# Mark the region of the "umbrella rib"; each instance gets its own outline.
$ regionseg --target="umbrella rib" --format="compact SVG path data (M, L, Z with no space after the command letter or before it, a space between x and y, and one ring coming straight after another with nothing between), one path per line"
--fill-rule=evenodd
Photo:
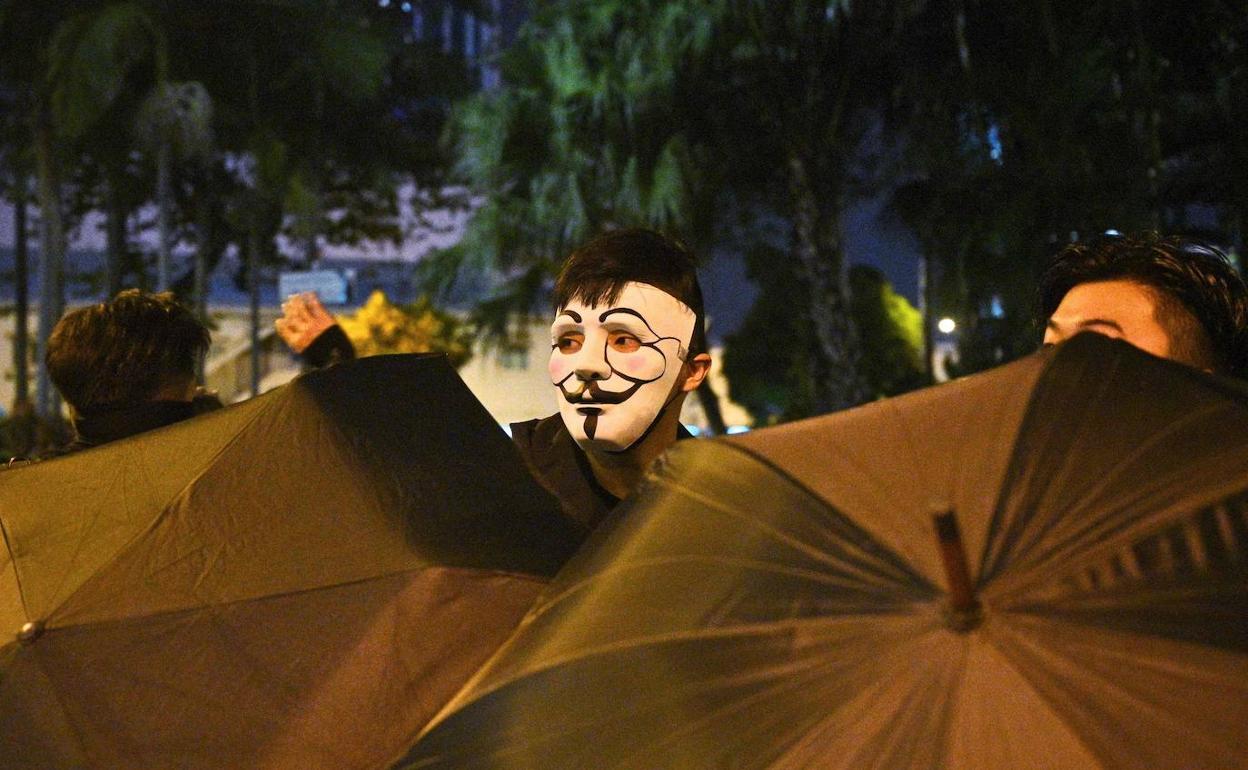
M1035 673L1034 669L1056 670L1053 660L1069 664L1079 660L1078 656L1064 653L1052 645L1043 644L1020 633L1015 629L1003 626L996 631L1000 635L994 646L1000 651L1002 660L1030 687L1036 696L1049 705L1055 715L1070 728L1069 733L1090 755L1100 758L1108 764L1108 757L1088 742L1084 733L1079 728L1081 721L1069 719L1067 710L1072 705L1055 700L1050 694L1051 690L1042 686L1042 681ZM1129 696L1131 692L1114 678L1098 672L1093 672L1101 693L1111 692ZM1030 657L1032 666L1019 666Z
M0 535L3 539L5 548L9 558L9 563L13 571L15 581L17 585L19 602L21 602L23 614L28 621L30 618L30 612L22 586L22 577L20 572L17 568L16 560L13 555L13 549L9 534L2 517L0 517Z
M638 570L662 566L704 563L745 568L758 572L808 579L829 587L856 588L853 580L854 572L846 570L840 576L807 569L787 568L777 563L746 559L738 559L708 555L678 555L634 560L625 565L611 566L572 584L558 593L542 601L540 606L532 609L532 615L536 617L545 614L586 587L610 575L619 575ZM897 604L920 603L932 597L917 591L904 602ZM874 593L885 593L881 588Z
M899 575L934 591L935 587L923 576L911 568L908 563L888 545L879 541L867 531L858 526L846 515L826 501L788 471L768 458L747 447L736 444L722 444L746 455L768 468L806 497L817 502L843 530L853 536L849 540L855 547L877 558L882 564L892 568ZM823 552L799 541L794 541L803 551L817 558L824 556ZM723 506L715 505L738 519L743 517ZM775 528L765 528L770 532ZM791 538L784 538L786 542Z
M841 451L839 455L840 459L855 472L855 485L869 489L878 496L888 498L887 476L876 473L876 465L869 460L861 458L853 452ZM814 499L826 506L832 507L830 503L785 468L759 452L745 445L734 443L723 444L744 453L778 473ZM919 561L919 554L907 548L907 563ZM891 403L886 401L880 404L881 409L891 407ZM909 542L902 545L909 546Z
M69 718L69 711L62 697L60 690L54 686L48 688L59 706L66 725L70 730L77 745L79 756L88 757L87 744L81 731L73 720ZM42 659L37 657L37 666L45 678L51 679L44 668Z
M543 584L547 584L544 579L529 574L499 570L442 565L431 563L348 580L340 582L245 597L212 603L202 603L187 607L164 610L148 614L105 620L95 620L60 626L50 630L60 631L90 627L104 627L120 625L140 619L147 620L204 610L211 610L246 603L293 597L304 594L347 587L378 580L383 580L406 574L413 574L432 569L439 569L454 572L503 576Z
M1225 409L1225 404L1219 403L1183 413L1181 418L1165 426L1116 462L1111 468L1101 474L1096 484L1062 510L1054 512L1047 522L1039 524L1037 533L1028 533L1029 525L1035 518L1014 518L1012 523L997 531L999 523L1005 518L1011 489L1017 489L1035 453L1035 448L1016 445L1007 478L994 513L980 578L994 578L1006 570L1017 569L1021 563L1017 561L1010 562L1009 554L1026 548L1025 537L1033 545L1066 520L1077 518L1070 516L1070 512L1083 505L1110 485L1121 470L1147 451L1176 432ZM1096 397L1086 399L1087 404L1100 404L1113 379L1110 375L1103 373L1096 379ZM1023 422L1020 436L1034 431L1037 405L1033 404ZM1073 445L1090 427L1081 422L1079 434L1066 439L1066 446ZM1065 468L1075 461L1068 452ZM1119 369L1119 360L1115 358L1113 370ZM1080 534L1076 533L1066 538L1067 542Z
M566 664L639 646L688 640L691 631L685 630L646 634L624 639L619 639L571 651L544 660L540 666L524 669L517 675L505 681L494 683L472 694L472 699L456 705L455 710L459 710L476 701L507 686L520 676L531 676L555 669ZM721 628L696 629L698 639L728 639L776 631L776 621L760 621ZM840 617L795 618L784 623L792 630L823 627L836 622ZM937 615L933 614L929 623L917 628L912 635L943 626ZM517 636L531 623L531 619L525 621L508 643L495 654L494 660L501 658ZM482 668L469 683L470 687L477 680L486 678L489 672ZM853 621L861 622L863 618L852 616ZM922 613L914 612L915 617L921 617Z
M879 572L873 573L862 564L865 560L847 555L838 565L823 552L813 548L770 527L764 527L756 519L747 519L758 526L761 531L788 545L795 547L806 555L827 566L840 568L846 576L854 574L853 570L845 569L846 565L858 566L861 576L873 574L881 576ZM608 573L625 569L617 567L610 570L600 570L568 585L556 594L542 600L532 611L535 616L545 613L552 607ZM687 555L678 555L633 561L634 565L677 563L685 559L694 560L704 560L711 557ZM737 519L744 518L732 510L720 505L714 500L697 495L685 488L690 497L703 501ZM936 590L920 578L909 586L934 595ZM814 572L773 570L778 574L819 575ZM753 562L741 559L742 564L766 564L766 562ZM888 575L885 570L883 577L896 579L897 575ZM901 585L907 585L902 581L896 581Z
M1170 527L1191 519L1210 506L1225 498L1220 494L1212 499L1192 506L1192 510L1180 518L1167 515L1172 508L1124 523L1112 528L1101 528L1097 541L1077 554L1067 555L1064 560L1065 575L1075 574L1145 540L1162 534ZM1034 556L1027 570L1022 572L1012 570L1003 574L999 582L994 584L992 594L996 603L1013 602L1040 583L1054 581L1055 574L1041 569L1044 565L1064 557L1058 552L1063 548L1070 548L1069 541L1077 537L1073 534L1066 542L1054 544ZM1144 492L1138 492L1133 498L1123 501L1110 511L1115 514L1130 509L1136 500L1149 496Z
M991 580L1005 567L1010 551L1016 548L1029 521L1018 517L1006 519L1012 493L1021 486L1020 481L1031 468L1036 452L1035 447L1025 446L1021 438L1035 435L1039 406L1035 393L1047 388L1054 375L1051 367L1043 372L1035 387L1031 400L1021 421L1017 435L1020 439L1014 443L1008 465L989 523L989 528L980 561L979 580L981 584ZM1109 387L1110 375L1119 369L1119 359L1115 358L1106 369L1105 375L1094 380L1095 398L1085 398L1086 403L1100 403ZM1080 420L1077 433L1087 429L1087 424ZM1072 459L1067 452L1064 456L1068 466ZM1066 438L1067 445L1073 442L1073 438ZM1041 421L1048 430L1047 421Z
M913 728L913 712L932 709L937 696L946 696L949 702L956 700L958 689L962 686L956 673L965 667L966 654L964 648L959 655L957 665L933 676L916 680L915 685L908 690L908 696L899 709L901 733ZM831 724L849 707L855 705L853 701L847 701L815 723L802 738L786 747L776 763L789 760L794 752L808 748L817 731ZM936 753L943 753L953 716L950 709L938 716L935 731L941 744ZM860 706L862 697L867 696L872 700L882 696L881 690L887 684L878 680L859 690ZM895 747L883 757L877 756L875 766L892 767L896 762ZM898 723L876 729L876 737L889 730L898 730ZM884 758L891 759L891 763L880 764L879 760ZM915 692L922 693L916 699ZM908 704L916 708L904 708ZM841 725L841 729L846 729L847 725ZM855 759L862 755L860 750Z
M724 704L707 712L699 714L697 718L688 720L656 742L646 747L646 753L652 755L657 751L678 741L720 717L752 707L755 703L785 692L804 689L809 686L810 681L827 670L833 670L840 661L815 660L805 665L793 665L782 671L768 672L775 676L775 681L748 696ZM627 764L618 764L614 767L627 767L632 758L623 760Z
M742 700L702 715L696 720L685 723L673 734L646 748L648 754L696 729L700 723L707 722L718 716L748 707L755 702L785 691L805 688L811 680L822 678L827 671L849 666L845 660L814 658L806 662L795 660L785 667L783 679L774 670L763 675L742 671L728 678L735 684L756 682L773 676L778 680ZM571 662L579 661L595 655L609 654L615 650L604 647L595 648L583 655L566 657L547 666L528 671L493 688L475 694L472 700L448 710L452 713L467 708L475 701L508 686L521 677L529 677ZM648 637L635 641L639 645L661 644L670 641L677 642L688 641L683 632ZM498 746L489 753L492 758L498 759L528 751L532 746ZM908 630L901 636L909 640L916 639L930 632L933 627L927 624L907 626ZM764 635L777 630L774 623L738 627L738 631ZM561 739L563 734L575 733L581 726L564 724L563 729L546 735L539 743ZM875 647L862 648L861 639L856 639L858 652L853 660L876 660ZM717 686L716 682L705 682L688 690L691 695ZM700 630L698 634L701 640L711 637L725 638L726 634ZM789 681L792 676L800 677L798 682ZM436 718L429 723L436 725L440 720ZM845 646L843 642L837 645L840 650ZM802 626L814 625L803 621Z
M998 579L1007 573L1026 569L1030 572L1060 556L1061 550L1072 548L1071 544L1088 538L1090 533L1099 531L1103 537L1114 537L1136 521L1118 521L1137 499L1148 496L1148 491L1137 490L1131 500L1124 501L1110 510L1113 515L1102 519L1100 524L1096 521L1082 523L1076 512L1086 507L1088 501L1102 495L1105 489L1112 484L1122 468L1133 462L1150 449L1164 442L1172 434L1196 420L1216 414L1220 408L1216 407L1188 414L1140 445L1100 476L1098 482L1060 510L1054 511L1049 521L1030 537L1031 546L1035 547L1049 535L1056 531L1060 539L1026 558L1015 561L997 572ZM1150 477L1152 488L1165 487L1173 478L1155 475ZM1069 522L1076 524L1069 532L1062 533L1062 525ZM1116 549L1121 543L1106 543L1106 549ZM1026 589L1025 585L1013 587L1012 593Z
M1078 498L1059 511L1055 511L1050 524L1035 534L1037 540L1056 529L1062 524L1077 519L1070 513L1084 506L1090 498L1098 496L1112 483L1123 467L1129 465L1152 448L1162 443L1175 433L1192 423L1221 411L1220 407L1213 407L1206 409L1187 413L1179 420L1167 425L1163 431L1158 432L1120 459L1098 479L1097 483L1088 489ZM1090 530L1091 526L1084 526L1081 531L1086 532ZM1069 537L1077 537L1080 533L1077 531Z

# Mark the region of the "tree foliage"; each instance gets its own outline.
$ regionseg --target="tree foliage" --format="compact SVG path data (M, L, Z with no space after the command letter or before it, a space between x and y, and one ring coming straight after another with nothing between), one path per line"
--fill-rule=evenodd
M930 260L928 304L936 314L953 315L962 325L962 370L973 371L1031 351L1040 337L1033 316L1035 278L1044 259L1071 239L1116 229L1124 232L1151 229L1202 236L1227 246L1243 246L1243 186L1230 183L1248 173L1243 127L1248 16L1232 4L1204 0L1180 5L1157 0L1100 3L1049 0L1034 4L933 2L907 33L915 65L902 71L892 128L907 137L909 177L897 194L896 207L920 236Z
M849 310L840 227L845 200L853 186L853 154L871 126L870 112L889 94L885 74L892 59L897 25L910 14L910 3L882 0L860 3L658 0L599 2L563 0L542 3L503 66L506 88L474 98L460 108L453 124L459 171L484 200L464 244L430 265L428 286L443 287L465 271L495 271L507 279L484 307L491 314L484 328L506 331L505 316L532 310L567 249L605 227L636 224L676 231L705 251L725 237L739 218L782 218L789 224L788 247L778 254L774 269L794 274L792 301L801 305L814 336L811 349L802 351L815 412L845 407L869 397L858 363L859 347Z
M855 265L850 268L851 311L864 351L870 351L861 358L862 372L874 397L878 398L900 394L924 386L927 382L923 359L923 320L918 310L903 296L898 294L879 270L865 265Z
M743 405L761 426L806 417L819 413L810 370L815 342L804 309L789 300L803 290L795 274L773 269L782 256L773 248L759 247L748 256L749 277L759 286L759 296L740 329L729 338L723 366L733 400ZM923 333L920 312L895 290L877 269L857 264L849 270L850 311L865 354L860 361L861 371L872 398L882 398L907 392L928 384L923 364Z
M709 17L681 4L626 0L578 1L540 4L501 64L506 87L477 94L457 105L448 134L455 151L455 171L482 199L464 243L427 265L425 278L430 288L445 288L466 272L491 272L505 276L483 317L487 329L506 330L509 315L527 312L539 303L564 254L605 227L635 225L684 230L696 219L690 142L670 120L680 109L676 79L709 42Z
M202 302L205 276L232 247L245 256L235 276L240 288L283 259L276 244L282 234L301 245L305 260L315 261L319 242L354 243L363 238L399 238L397 186L412 179L438 188L445 167L436 140L451 100L471 89L468 67L460 56L404 38L410 24L399 8L352 0L254 0L205 4L194 0L12 0L0 6L0 99L24 113L0 132L0 160L8 171L34 175L44 229L40 345L59 314L63 295L65 233L90 209L107 212L108 270L100 283L111 293L126 284L150 287L150 267L157 265L157 282ZM157 228L159 246L152 255L138 253L134 228ZM175 244L194 249L193 263L171 261ZM134 216L151 202L157 203L154 222ZM46 377L40 375L40 409L49 409Z
M446 354L452 365L460 367L471 358L473 337L471 327L455 315L436 309L427 297L421 297L412 303L401 305L392 304L381 290L375 290L363 306L353 314L337 316L337 320L361 357L388 354L438 352Z

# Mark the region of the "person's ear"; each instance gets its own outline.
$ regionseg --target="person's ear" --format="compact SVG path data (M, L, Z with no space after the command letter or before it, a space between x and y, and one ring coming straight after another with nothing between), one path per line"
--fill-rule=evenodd
M709 374L712 360L710 355L702 352L685 362L686 375L681 387L682 392L692 392L699 387Z

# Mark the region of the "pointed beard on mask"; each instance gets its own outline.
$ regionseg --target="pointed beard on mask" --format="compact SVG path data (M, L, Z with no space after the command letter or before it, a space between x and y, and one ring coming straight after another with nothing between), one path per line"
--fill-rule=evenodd
M612 305L589 306L575 299L559 311L552 327L552 352L549 368L552 383L558 388L560 413L569 432L582 448L613 452L624 452L645 436L666 408L680 395L678 383L696 320L694 312L668 293L648 284L628 283Z

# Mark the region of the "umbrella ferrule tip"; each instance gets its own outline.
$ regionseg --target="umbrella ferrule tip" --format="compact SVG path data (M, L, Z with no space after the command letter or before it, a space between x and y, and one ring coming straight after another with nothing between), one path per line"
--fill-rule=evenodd
M16 635L17 642L22 645L29 645L33 643L43 634L45 627L44 621L30 621L23 625Z
M953 602L946 603L942 613L946 624L949 629L960 634L964 634L974 630L982 624L984 619L984 613L982 605L978 600L973 600L969 605L956 606Z

